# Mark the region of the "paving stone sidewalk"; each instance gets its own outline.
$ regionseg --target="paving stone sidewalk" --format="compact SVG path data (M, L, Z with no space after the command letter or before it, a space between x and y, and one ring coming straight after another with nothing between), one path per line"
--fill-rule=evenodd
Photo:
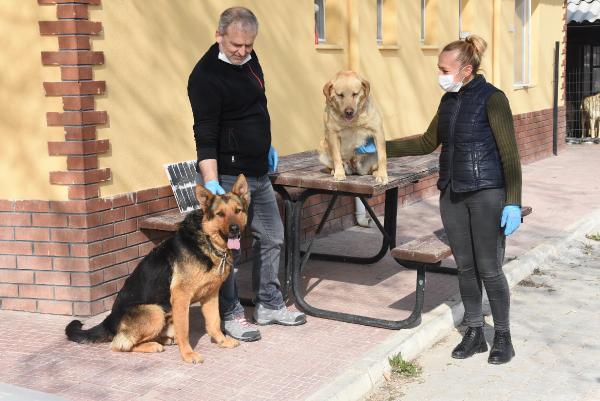
M450 357L451 350L461 340L461 334L455 330L416 360L424 371L418 379L404 385L398 390L405 394L395 399L401 401L593 401L600 400L600 311L600 242L581 237L569 243L562 255L535 270L532 275L518 284L512 291L512 334L516 357L509 364L497 366L487 364L488 353L477 354L466 360L455 360ZM494 328L486 324L486 340L491 344ZM485 323L492 323L491 316L487 316Z

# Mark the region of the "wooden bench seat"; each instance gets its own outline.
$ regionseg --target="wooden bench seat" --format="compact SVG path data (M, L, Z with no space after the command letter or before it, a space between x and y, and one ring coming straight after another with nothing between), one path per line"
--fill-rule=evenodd
M445 233L443 232L436 234L436 233L421 237L398 246L391 250L391 256L400 263L407 262L431 264L438 264L444 259L452 255L452 253ZM532 208L528 206L524 206L521 210L522 218L532 213Z
M172 232L176 231L180 223L182 222L186 215L185 213L181 213L178 209L173 209L165 212L141 219L140 218L139 225L140 229L169 231Z

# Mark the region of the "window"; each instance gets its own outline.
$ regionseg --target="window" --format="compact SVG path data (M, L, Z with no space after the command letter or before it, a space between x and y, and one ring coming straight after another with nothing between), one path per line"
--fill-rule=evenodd
M531 30L530 24L531 16L531 0L515 0L515 4L514 49L514 86L526 86L530 85L530 78L531 74L530 69L531 62L530 57L530 52Z
M383 0L377 0L377 44L380 45L383 43Z
M315 24L315 44L324 43L326 42L325 35L325 0L314 0Z
M421 0L421 19L420 40L422 44L424 44L426 39L425 32L426 34L426 19L425 21L426 15L426 0Z

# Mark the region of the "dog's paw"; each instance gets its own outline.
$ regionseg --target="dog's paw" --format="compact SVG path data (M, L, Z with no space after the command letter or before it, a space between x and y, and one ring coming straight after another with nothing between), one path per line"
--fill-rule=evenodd
M346 175L345 172L341 171L343 172L336 172L333 174L334 180L338 181L342 181L346 179Z
M381 175L375 174L375 179L378 184L387 184L389 180L387 175Z
M177 344L175 338L167 337L162 337L160 340L161 344L167 346L175 345Z
M226 336L224 340L220 343L217 345L221 348L234 348L240 345L240 342L232 337Z
M190 363L195 364L201 363L205 360L204 359L201 355L195 352L191 351L183 354L182 353L182 358L186 363Z

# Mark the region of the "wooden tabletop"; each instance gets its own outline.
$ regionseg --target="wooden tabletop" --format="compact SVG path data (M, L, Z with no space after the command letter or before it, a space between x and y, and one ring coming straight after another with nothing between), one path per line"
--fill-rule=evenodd
M352 175L341 181L336 181L330 173L325 171L324 167L318 160L317 151L309 151L283 157L280 162L277 173L271 175L272 183L277 186L317 189L363 195L376 195L384 192L388 189L395 187L402 187L439 171L438 153L422 156L413 156L388 159L388 170L389 182L384 185L378 184L372 175L362 176Z

